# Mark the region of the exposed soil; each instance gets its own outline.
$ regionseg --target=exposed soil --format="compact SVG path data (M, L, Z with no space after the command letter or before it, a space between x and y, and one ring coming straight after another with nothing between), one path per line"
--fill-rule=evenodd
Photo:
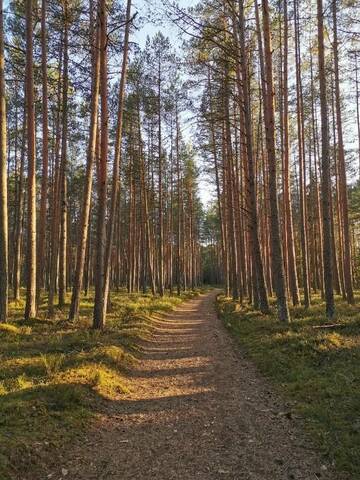
M143 345L143 358L135 367L129 383L131 393L125 395L117 402L112 402L95 427L72 451L68 458L50 478L77 480L110 479L205 480L209 479L280 480L340 479L339 475L331 473L331 468L323 462L313 448L311 442L296 425L285 404L272 391L250 362L242 357L214 311L215 290L183 304L175 311L155 321L156 329L153 340Z

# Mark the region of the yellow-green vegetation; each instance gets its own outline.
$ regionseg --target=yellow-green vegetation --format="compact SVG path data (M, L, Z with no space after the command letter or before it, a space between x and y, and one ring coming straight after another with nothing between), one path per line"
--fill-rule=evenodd
M325 305L317 297L308 312L302 307L292 308L292 323L288 325L279 323L275 316L264 316L246 307L241 307L230 300L220 296L218 300L218 310L226 326L234 335L243 349L251 358L265 376L269 378L279 392L290 402L294 411L301 415L307 428L324 454L339 470L350 473L350 478L360 478L360 322L359 305L360 299L356 298L357 306L349 306L337 297L337 319L330 325L323 314Z
M22 316L24 304L20 303L10 305L10 323L0 325L0 476L1 480L19 478L20 472L33 471L33 478L38 478L36 472L40 473L43 462L55 461L56 455L60 454L63 446L76 436L82 434L94 417L103 411L108 403L121 400L121 394L127 391L126 373L133 362L137 361L137 340L151 336L151 317L157 313L167 311L194 294L190 293L177 296L154 297L149 295L119 293L112 295L112 306L106 330L102 332L91 330L91 318L93 306L93 299L84 300L81 306L79 322L70 325L66 320L66 312L59 312L56 319L48 320L46 313L46 303L40 310L38 318L25 323Z

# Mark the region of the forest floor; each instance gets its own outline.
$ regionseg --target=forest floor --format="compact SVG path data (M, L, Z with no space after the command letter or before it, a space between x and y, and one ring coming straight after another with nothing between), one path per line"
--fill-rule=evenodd
M246 304L240 305L223 296L218 296L217 307L220 317L239 345L242 351L256 366L261 374L270 381L275 391L288 402L287 415L301 418L306 431L320 449L322 454L339 471L347 472L351 480L360 479L360 320L359 309L360 297L356 295L356 305L348 305L340 296L336 296L336 317L330 323L324 315L325 307L320 295L313 295L311 307L307 310L302 306L291 307L291 324L284 324L277 320L274 306L272 315L262 315Z
M75 441L60 460L49 461L44 475L38 478L82 480L120 479L195 480L225 479L240 480L298 480L341 479L340 475L333 473L332 466L324 461L308 436L302 432L301 422L289 412L289 406L276 394L250 361L245 359L217 316L215 309L217 291L211 291L179 305L173 312L158 316L153 321L153 335L140 343L140 361L131 366L126 382L127 392L105 403L92 428ZM35 479L26 475L21 478Z
M190 292L177 296L154 297L150 294L131 294L122 291L111 294L112 306L107 319L107 327L103 333L90 328L93 309L93 291L81 302L79 320L74 323L66 322L68 303L63 311L57 310L54 318L48 319L46 297L40 307L37 318L26 322L23 317L24 301L10 302L9 321L0 325L0 480L7 480L52 478L51 473L44 475L49 464L61 465L63 452L78 438L82 441L93 421L101 416L109 402L121 399L127 390L128 372L137 361L140 354L137 346L140 339L152 338L152 316L170 310L185 300L199 294Z

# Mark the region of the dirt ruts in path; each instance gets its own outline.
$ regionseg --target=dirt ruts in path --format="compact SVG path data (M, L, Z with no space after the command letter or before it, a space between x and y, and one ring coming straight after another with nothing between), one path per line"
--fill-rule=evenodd
M131 392L112 404L108 412L104 413L93 431L74 448L62 468L66 479L77 480L112 479L203 480L209 479L240 480L297 480L338 479L314 452L308 438L293 426L293 421L283 414L286 410L283 403L271 391L251 363L241 357L214 310L216 290L183 304L175 311L156 321L156 330L152 341L143 345L143 360L135 367L130 383Z

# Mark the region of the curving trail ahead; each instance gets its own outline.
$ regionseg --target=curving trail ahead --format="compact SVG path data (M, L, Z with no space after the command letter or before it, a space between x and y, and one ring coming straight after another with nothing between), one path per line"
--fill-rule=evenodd
M241 357L214 310L216 290L185 303L173 312L156 321L156 332L152 341L145 343L143 359L134 369L130 387L132 392L111 406L88 437L74 449L65 464L66 478L73 480L125 480L130 479L143 480L208 480L212 479L237 480L297 480L340 479L339 475L333 475L312 450L311 442L293 425L293 421L283 414L286 407L269 388L251 363Z

